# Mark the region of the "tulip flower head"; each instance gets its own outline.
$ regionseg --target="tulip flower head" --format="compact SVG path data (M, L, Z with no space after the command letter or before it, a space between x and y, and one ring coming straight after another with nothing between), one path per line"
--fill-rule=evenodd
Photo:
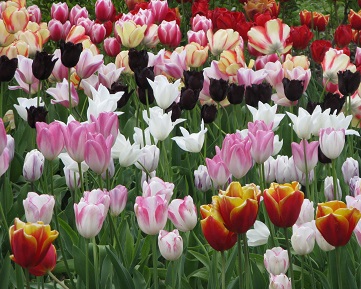
M315 231L311 228L307 226L302 226L293 230L293 233L291 239L291 243L294 250L298 255L305 255L310 254L313 250L315 243L316 239L316 235Z
M181 236L179 234L178 230L173 230L172 232L168 232L164 230L160 230L159 232L158 239L158 246L161 254L166 260L173 261L177 260L182 254L183 252L183 240Z
M299 216L303 202L304 198L304 193L299 190L300 186L298 182L289 183L283 184L272 183L270 188L265 190L263 194L264 202L267 212L273 224L279 227L285 228L290 227L295 224Z
M58 122L53 122L49 124L49 125L43 122L36 122L36 128L37 134L36 141L39 149L44 156L48 160L53 160L59 155L62 150L64 146L64 137L61 128L61 124Z
M201 191L206 191L212 188L212 182L210 177L208 173L207 167L203 165L200 165L194 172L194 179L195 187Z
M254 224L254 229L251 229L247 231L246 235L248 240L247 241L248 245L252 247L258 246L262 245L267 244L269 236L270 236L270 232L268 228L265 224L260 221L256 220Z
M323 154L327 157L332 160L338 158L341 153L344 147L345 143L345 129L344 129L325 128L327 129L321 129L320 132L320 136L319 140L320 144L320 148Z
M186 232L192 230L196 226L197 222L197 211L191 196L187 196L183 199L175 199L169 204L168 211L168 217L172 222L177 229L183 232Z
M204 141L205 135L207 131L207 128L204 128L204 121L202 120L201 124L201 128L200 132L196 133L189 134L187 130L182 127L180 127L181 132L183 136L184 137L173 137L172 140L174 140L181 149L185 151L197 153L201 151Z
M278 275L282 273L285 274L287 271L290 264L289 265L289 260L287 251L280 247L275 247L271 249L267 249L265 254L264 255L264 264L268 272L273 275Z
M327 242L335 247L339 246L343 246L347 244L351 237L352 233L361 217L361 212L355 208L347 208L346 204L340 201L331 201L324 203L319 203L317 208L316 217L316 225L318 229Z
M64 66L70 68L74 67L78 62L80 57L80 55L83 49L83 47L81 43L75 44L71 42L66 42L62 40L60 42L61 57L61 61Z
M46 80L51 74L56 62L57 62L58 58L54 58L54 55L50 55L45 52L41 52L37 51L35 55L35 57L32 64L32 70L33 74L37 79L42 80Z
M26 199L23 202L25 213L26 219L28 222L35 223L38 221L42 221L45 224L49 224L52 218L54 205L55 205L55 201L54 197L46 194L40 195L34 192L29 192Z

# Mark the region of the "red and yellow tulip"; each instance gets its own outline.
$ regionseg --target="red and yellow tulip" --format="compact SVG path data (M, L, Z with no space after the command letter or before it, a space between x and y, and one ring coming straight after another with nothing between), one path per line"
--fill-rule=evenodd
M287 183L283 184L272 183L270 188L265 190L263 194L264 202L266 209L270 219L274 225L284 228L293 226L295 224L298 217L300 213L304 198L304 193L299 190L300 186L298 182L292 182L291 184Z
M214 209L212 205L203 205L200 207L200 211L202 218L201 223L202 231L206 239L212 248L218 251L224 251L229 249L233 247L237 240L237 235L226 228L223 224L223 220L220 214Z
M316 225L318 229L322 235L328 243L334 246L343 246L347 244L351 237L352 233L361 217L361 212L355 208L347 208L347 206L344 202L340 201L332 201L324 203L319 203L317 208L316 217Z
M30 269L40 265L44 260L48 253L53 241L57 238L59 233L55 230L51 231L50 225L46 225L42 222L32 223L25 223L16 218L13 226L10 227L9 232L10 242L13 254L10 257L14 262L25 268Z

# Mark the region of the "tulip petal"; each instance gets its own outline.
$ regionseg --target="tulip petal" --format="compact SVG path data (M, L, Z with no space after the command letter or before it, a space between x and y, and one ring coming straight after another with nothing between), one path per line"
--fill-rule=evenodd
M318 229L322 235L328 243L334 246L341 246L346 245L352 235L349 232L349 223L347 219L341 215L329 214L329 215L316 219L316 225Z

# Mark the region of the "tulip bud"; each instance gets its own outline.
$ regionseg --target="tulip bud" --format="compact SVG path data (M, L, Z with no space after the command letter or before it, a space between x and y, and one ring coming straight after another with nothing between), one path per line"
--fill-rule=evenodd
M83 48L81 43L75 44L71 42L60 41L61 57L61 61L64 66L69 68L74 67L78 62L80 57L81 51L82 53Z
M270 278L270 282L269 289L290 289L292 288L291 279L289 278L284 274L279 274L281 275L271 275Z
M351 157L350 157L346 159L346 160L343 164L341 169L345 183L348 185L350 184L350 180L354 177L357 176L358 178L359 174L359 162Z
M80 180L80 176L79 172L72 169L68 167L64 167L64 173L66 184L71 191L73 191L77 188L80 188L81 185Z
M173 230L172 232L168 232L164 230L160 230L158 237L158 246L161 254L166 260L173 261L177 260L182 254L183 250L183 240L181 236L179 234L178 230Z
M68 15L69 13L67 3L63 2L65 3L53 3L51 9L51 18L60 21L61 23L65 23L68 19Z
M45 160L43 154L36 149L34 149L26 154L25 161L24 159L23 174L25 180L32 182L39 180L43 173L44 161Z
M149 172L155 171L158 166L160 152L158 147L154 145L146 145L146 146L142 148L138 160L135 164L138 169L144 170L144 169L148 171Z
M289 265L289 260L287 250L285 250L280 247L275 247L270 250L271 249L267 249L265 254L264 255L264 264L268 272L273 275L278 275L282 273L284 274L287 272Z
M181 38L182 37L179 25L177 24L175 20L171 21L172 22L164 21L164 19L160 25L159 24L158 31L158 36L161 43L168 46L172 47L176 47L179 46Z
M40 195L34 192L29 192L26 199L23 202L25 213L26 218L27 222L34 223L41 220L45 224L49 224L52 218L55 201L54 197L46 194Z
M314 211L313 202L308 199L304 199L299 216L295 224L299 226L300 226L305 223L311 222L314 218Z
M207 167L203 165L200 165L194 172L195 181L194 179L195 187L200 190L204 192L212 188L212 184L211 179L208 173Z
M342 193L340 183L338 178L337 180L337 191L336 200L335 197L334 186L333 181L333 177L329 176L327 176L324 181L324 194L326 198L327 201L337 200L341 200L342 196Z
M38 23L38 25L41 21L41 12L40 8L36 5L31 5L33 6L28 6L27 8L29 15L29 20L32 22Z
M142 187L142 195L143 197L147 197L159 195L162 196L169 202L173 194L174 187L174 183L165 182L161 179L157 177L153 177L147 182L143 182Z
M197 211L191 196L187 196L183 199L175 199L169 204L168 211L168 217L172 222L177 229L183 232L186 232L191 230L196 226L197 222Z
M337 158L341 153L344 147L345 143L345 129L344 129L325 128L327 129L321 129L320 131L319 138L320 148L325 156L332 160Z
M211 123L216 119L217 115L217 107L214 105L212 105L204 104L201 109L201 116L204 121L204 123Z
M110 214L113 216L118 216L124 209L126 205L128 196L128 192L127 188L121 185L118 185L113 189L107 192L110 198Z
M37 79L42 80L46 80L51 74L56 62L59 59L57 58L54 59L54 55L50 55L46 52L41 52L37 51L35 55L35 57L32 64L32 70L33 74Z
M305 226L300 226L302 227L294 228L293 233L291 240L292 246L297 255L305 255L311 253L313 249L315 244L316 236L315 232L312 228Z
M2 13L2 18L4 22L6 29L9 33L15 33L19 31L24 30L28 24L29 20L29 14L25 7L19 8L15 6L8 6Z
M115 11L115 8L111 0L97 0L95 4L95 13L97 20L102 21L100 22L105 22L111 19L112 16Z
M115 57L119 54L121 50L121 46L120 42L113 37L109 37L104 40L104 49L107 55L112 56L110 57Z
M226 98L228 90L228 81L221 79L216 79L210 78L209 92L212 99L217 102L223 101Z
M18 65L18 59L16 58L9 59L7 56L3 55L1 56L0 57L0 82L7 82L11 80L14 76Z

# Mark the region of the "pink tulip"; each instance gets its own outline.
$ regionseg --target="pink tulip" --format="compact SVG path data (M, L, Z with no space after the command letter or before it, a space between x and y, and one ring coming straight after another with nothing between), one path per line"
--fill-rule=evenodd
M344 129L325 128L327 129L321 129L319 134L319 138L320 148L324 155L330 159L333 160L337 158L341 153L344 147L345 143L345 129Z
M177 25L175 20L174 20L170 22L164 21L159 25L158 30L158 36L161 43L168 46L172 47L176 47L179 46L181 38L182 37L179 25L178 24Z
M293 159L296 166L301 172L306 173L306 169L307 167L307 172L310 172L317 165L318 159L318 151L319 141L314 141L309 143L305 139L301 140L300 144L293 142L291 143Z
M257 121L254 123L248 123L249 132L248 130L248 136L251 142L251 154L254 160L259 164L263 163L272 155L274 148L274 133L271 128L272 124L268 127L266 125L263 121ZM258 125L264 129L257 129Z
M96 72L103 64L104 63L102 54L97 55L93 55L93 53L89 50L91 49L85 49L81 52L79 60L76 66L76 72L78 76L82 79L86 79L88 78Z
M63 65L61 61L57 61L53 69L51 78L54 78L56 82L62 82L64 78L65 79L68 79L68 75L69 71L68 68ZM61 53L60 49L56 49L54 52L54 57L57 58L61 59ZM69 24L70 26L70 22L68 22Z
M206 33L208 30L213 28L212 21L205 16L201 16L200 14L197 14L193 17L192 22L192 30L195 32L202 30L203 31Z
M90 18L80 17L77 21L76 25L81 26L85 29L85 33L86 35L90 35L91 34L94 23L94 20L88 19Z
M212 183L210 177L208 173L207 167L203 165L200 165L194 172L194 179L195 187L199 190L204 192L212 188Z
M290 262L288 256L287 250L285 250L280 247L275 247L270 250L271 249L267 249L265 254L264 255L264 264L268 272L273 275L278 275L282 273L285 274L287 271L290 264Z
M62 83L58 83L57 82L56 87L52 87L47 89L46 92L47 93L53 97L54 99L51 100L51 103L54 104L58 103L62 105L67 108L77 106L79 102L79 99L77 91L74 86L72 82L70 82L70 87L71 99L70 97L71 102L69 104L69 84L67 79L63 79Z
M159 42L158 31L158 25L153 23L148 25L144 35L143 41L142 39L143 44L149 48L153 48L156 47Z
M109 135L106 139L102 134L94 134L88 133L88 139L85 143L85 161L88 166L97 174L101 175L102 173L106 171L109 165L111 156L111 148L113 141L113 136Z
M164 230L160 230L158 238L158 246L161 254L166 260L173 261L177 260L182 254L183 250L183 240L181 236L179 234L178 230L174 230L170 232Z
M107 215L108 210L102 203L96 204L89 203L85 201L80 201L77 205L75 202L74 207L75 216L77 231L78 229L79 234L85 238L92 238L96 236L100 231L102 227L104 221Z
M115 57L120 53L121 49L121 44L116 38L112 37L109 37L104 40L104 49L107 55L113 57Z
M159 0L151 0L149 3L148 7L151 11L154 16L154 22L158 23L158 24L162 22L165 18L168 12L168 5L167 1Z
M155 196L145 197L137 196L135 202L134 209L138 224L141 230L145 233L149 235L158 235L159 231L163 229L167 221L168 211L167 202L164 197L160 196Z
M29 21L34 22L39 24L41 21L41 12L40 8L36 5L30 5L32 6L28 6L27 8L29 15Z
M269 55L258 56L255 62L255 66L256 70L259 70L265 68L266 63L275 62L279 60L279 58L277 54L271 54Z
M10 160L10 161L13 160L15 153L15 142L14 138L11 135L7 135L7 141L6 148L3 150L7 150L9 154Z
M1 155L0 156L0 177L8 170L11 160L11 155L8 148L5 148Z
M69 15L69 19L72 25L77 25L77 23L78 19L82 17L87 18L88 18L88 12L86 8L84 7L80 7L77 3L77 5L73 7L70 11Z
M44 163L44 157L42 153L35 149L26 154L23 167L23 175L25 179L26 180L32 182L39 180L42 175L43 171Z
M191 230L196 226L197 222L197 210L194 204L193 200L191 196L187 196L183 199L175 199L169 204L168 211L168 217L172 222L177 229L183 232L186 232Z
M91 31L89 36L90 36L91 41L95 44L97 44L102 43L106 36L106 29L104 25L103 24L95 23L92 27Z
M127 188L121 185L118 185L113 189L108 192L108 194L110 198L110 214L113 216L118 216L124 209L126 205L128 197L128 192Z
M113 140L112 147L115 142L118 135L119 124L118 115L112 112L101 112L97 118L96 118L92 115L90 115L90 119L94 125L94 132L102 134L106 139L110 134L113 138Z
M64 138L61 127L61 124L57 122L53 122L49 124L49 125L43 122L36 122L36 129L37 133L36 140L38 148L42 153L47 160L53 160L59 155L62 150L64 146Z
M143 197L147 197L159 195L162 196L169 202L173 194L174 187L174 183L165 182L161 179L157 177L152 177L148 182L144 182L142 185L142 195Z
M60 21L61 23L65 23L68 20L69 10L66 2L62 3L53 3L51 9L51 18Z
M87 126L76 121L71 121L66 127L62 127L65 142L65 146L67 151L69 155L75 162L79 163L85 160L85 145L88 135Z
M26 199L23 202L24 209L27 222L36 223L37 221L41 221L45 224L49 224L52 218L55 201L54 197L46 194L40 195L34 192L29 192Z
M48 29L50 33L50 39L56 42L62 39L63 40L65 40L68 33L69 33L71 26L70 22L68 21L67 20L64 24L60 22L61 21L55 19L51 19L48 24ZM60 62L62 61L57 61Z
M0 154L2 153L7 145L7 136L3 121L0 117Z
M110 198L107 191L100 189L94 189L91 191L85 191L83 194L83 198L80 200L88 203L95 204L95 205L102 204L105 206L106 210L108 210L110 205Z
M111 20L112 17L115 12L115 8L111 0L97 0L95 4L95 15L98 21L99 20L101 22L105 22L109 20Z
M251 169L253 165L253 161L251 153L251 143L248 138L242 139L239 134L230 134L225 137L222 145L221 156L224 162L229 170L233 176L237 178L241 178Z
M343 162L342 168L341 168L345 183L348 185L350 184L350 180L354 177L357 176L358 178L359 174L359 165L358 161L354 159L352 157L348 157L344 163Z
M238 85L243 85L246 87L251 86L254 84L261 84L265 79L267 75L267 71L264 69L260 69L262 70L254 71L253 69L243 68L239 68L237 72L237 79Z
M216 146L216 154L212 159L206 158L206 164L210 178L211 178L213 183L213 187L216 188L223 187L229 180L231 176L231 174L229 170L221 157L221 151L218 146L217 148Z
M200 30L196 32L190 30L190 31L187 32L188 43L195 42L199 44L204 47L207 46L208 42L208 40L206 34L203 30Z
M173 51L169 59L164 59L164 62L165 72L177 79L179 79L183 77L183 70L187 70L186 59L186 51L184 50L180 53L176 52L178 51Z
M74 170L74 169L65 166L63 169L64 173L64 175L67 187L72 191L73 191L77 188L80 188L81 186L80 180L80 176L79 172Z

